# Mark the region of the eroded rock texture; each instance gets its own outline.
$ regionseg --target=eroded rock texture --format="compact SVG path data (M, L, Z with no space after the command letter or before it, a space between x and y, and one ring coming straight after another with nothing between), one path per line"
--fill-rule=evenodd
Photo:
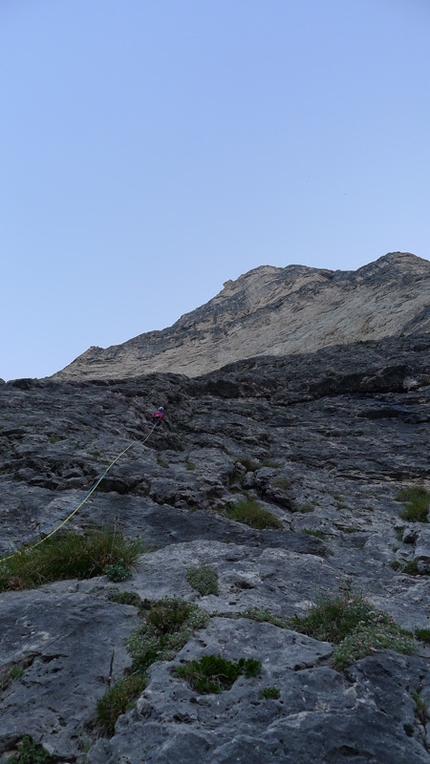
M132 578L117 586L151 600L174 595L197 603L212 616L206 628L199 630L172 661L156 662L149 671L150 681L134 708L118 718L113 738L101 737L95 723L97 700L131 663L124 641L138 622L137 608L109 600L116 586L105 578L63 582L28 591L0 594L0 761L5 761L25 733L42 742L58 761L97 764L237 763L334 764L340 762L406 764L430 762L430 738L425 705L430 703L430 678L427 647L421 642L414 656L379 650L339 673L329 664L334 646L274 625L236 616L255 607L281 617L304 615L319 596L358 591L406 629L430 628L430 598L427 562L430 556L428 525L400 519L399 489L411 485L430 486L430 335L416 335L331 347L312 354L246 359L196 379L170 374L156 374L132 379L74 383L26 380L0 385L1 551L53 520L65 507L73 505L115 456L134 440L135 444L111 471L69 524L82 532L95 525L116 525L129 536L142 535L149 546ZM200 695L172 673L172 667L199 656L218 653L232 660L251 657L262 661L262 673L253 678L240 677L229 690L217 695ZM228 510L246 495L278 518L280 528L257 530L227 518ZM218 573L219 594L201 595L187 581L188 569L207 565ZM157 429L144 445L152 410L164 404L170 427ZM261 689L278 687L279 698L261 698ZM403 573L404 565L415 562L417 576Z

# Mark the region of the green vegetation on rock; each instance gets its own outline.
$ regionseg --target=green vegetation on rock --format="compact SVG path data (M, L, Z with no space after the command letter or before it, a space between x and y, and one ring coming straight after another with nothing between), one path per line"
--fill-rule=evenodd
M272 624L281 628L288 628L288 620L282 617L274 615L267 611L261 609L255 608L250 609L240 613L237 615L244 617L260 622L267 622Z
M190 569L186 572L186 577L191 586L203 596L212 595L219 596L218 583L218 575L215 570L208 567L200 567L202 568Z
M396 494L396 500L404 503L404 508L400 515L403 519L413 522L428 522L428 514L430 506L430 492L423 486L411 486L403 489Z
M229 519L237 521L256 529L282 529L283 526L280 520L268 511L261 507L259 503L253 499L245 498L227 509L226 515Z
M260 697L264 699L271 699L275 700L279 699L280 695L280 691L277 687L273 686L274 687L267 687L263 688L260 692Z
M144 543L138 539L128 540L117 530L102 529L91 531L84 535L69 532L52 536L38 545L19 551L0 562L0 591L9 590L19 590L33 588L52 582L74 578L83 579L91 578L102 574L112 566L120 566L127 570L134 565L138 556L144 549Z
M55 761L48 752L41 744L34 742L31 736L25 734L18 746L18 752L7 760L6 764L50 764Z
M147 678L143 673L140 672L124 677L115 683L108 692L99 699L97 706L97 710L99 722L108 735L113 735L116 721L119 715L124 713L133 706L135 699L141 694L147 683Z
M194 631L206 626L209 616L195 604L177 598L167 598L156 601L142 600L132 592L124 592L113 595L112 600L124 604L137 605L143 623L133 631L126 642L127 648L133 659L133 663L127 675L114 684L106 694L98 701L97 710L99 723L104 731L111 736L114 732L117 717L131 707L146 685L147 681L146 671L151 664L158 660L171 660L186 643Z
M376 609L360 596L342 595L334 599L323 598L310 611L306 616L293 616L290 627L315 639L334 643L336 645L331 662L336 669L341 670L355 661L380 649L391 649L398 652L409 654L415 652L416 644L412 634L398 626L391 616Z
M261 661L254 659L246 659L242 658L235 662L230 661L219 655L209 655L174 668L172 672L175 676L185 679L193 690L203 694L212 693L219 693L224 690L229 690L239 676L243 674L248 678L258 675L261 671Z
M165 598L152 603L145 601L141 611L144 623L132 632L127 641L127 647L133 658L134 665L144 670L156 660L170 660L184 646L194 631L206 626L209 616L195 604L177 598Z

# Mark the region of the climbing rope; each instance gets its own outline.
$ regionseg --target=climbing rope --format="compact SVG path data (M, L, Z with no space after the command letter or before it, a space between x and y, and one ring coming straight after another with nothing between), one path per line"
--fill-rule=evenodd
M7 550L4 552L0 553L0 560L7 560L14 556L23 546L27 545L29 541L43 534L50 528L62 519L66 515L65 519L53 530L42 538L35 544L30 547L35 548L52 536L72 518L85 503L94 492L107 474L116 463L123 456L133 447L138 443L145 444L157 426L158 422L154 422L149 432L143 441L134 441L127 446L121 453L117 455L87 492L81 496L76 503L69 506L59 515L48 523L13 546L13 550Z

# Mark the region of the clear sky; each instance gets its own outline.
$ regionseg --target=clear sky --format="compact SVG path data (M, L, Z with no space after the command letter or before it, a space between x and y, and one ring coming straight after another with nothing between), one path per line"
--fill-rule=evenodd
M0 0L0 143L1 335L0 378L42 377L58 371L91 345L106 347L150 330L164 328L217 294L225 281L262 264L285 266L292 263L335 269L355 269L393 250L408 251L430 260L430 0L36 0Z

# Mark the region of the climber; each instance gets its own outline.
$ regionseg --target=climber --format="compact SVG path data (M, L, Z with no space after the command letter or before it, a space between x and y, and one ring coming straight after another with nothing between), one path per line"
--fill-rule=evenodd
M165 420L164 407L160 407L153 413L152 418L152 422L155 426L159 426L164 423L162 422Z

